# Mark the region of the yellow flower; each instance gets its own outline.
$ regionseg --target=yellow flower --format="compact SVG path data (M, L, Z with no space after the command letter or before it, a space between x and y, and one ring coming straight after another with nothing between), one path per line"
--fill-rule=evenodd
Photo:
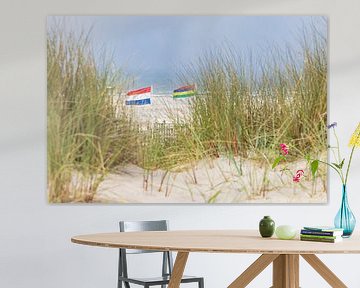
M351 146L351 147L355 146L360 148L360 123L359 123L356 129L352 135L351 140L350 138L349 146Z

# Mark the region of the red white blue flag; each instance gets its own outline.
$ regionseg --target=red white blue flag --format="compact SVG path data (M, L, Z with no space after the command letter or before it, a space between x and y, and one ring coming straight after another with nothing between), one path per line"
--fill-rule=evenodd
M151 100L152 88L150 85L149 87L147 87L135 90L129 91L126 95L126 99L125 104L128 105L144 105L151 104Z

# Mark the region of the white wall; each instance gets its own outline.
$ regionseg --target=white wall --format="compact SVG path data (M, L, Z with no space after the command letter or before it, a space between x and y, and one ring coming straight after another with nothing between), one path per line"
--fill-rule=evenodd
M330 77L329 110L330 120L339 122L339 131L343 146L360 118L360 41L359 33L360 21L360 2L356 0L292 0L263 1L257 0L217 1L216 5L205 0L195 1L138 0L126 2L119 0L104 0L95 4L88 0L73 0L51 1L40 0L24 1L3 1L0 7L0 287L54 288L75 287L116 287L116 250L81 246L70 244L70 236L77 234L106 231L116 231L118 219L154 219L167 218L172 222L172 229L218 229L257 228L258 220L264 215L272 215L278 224L287 223L297 226L314 222L331 223L339 205L340 197L340 184L335 174L331 174L330 185L330 202L326 205L128 205L47 205L45 190L46 174L45 142L46 124L45 16L51 14L251 14L327 14L330 18ZM213 288L225 287L257 256L253 255L228 255L192 254L186 272L206 276L206 287ZM350 287L360 287L360 279L357 273L360 255L320 256ZM355 214L360 221L360 151L357 151L349 185L350 199ZM302 261L301 268L301 287L329 287ZM271 272L268 268L250 287L269 287Z

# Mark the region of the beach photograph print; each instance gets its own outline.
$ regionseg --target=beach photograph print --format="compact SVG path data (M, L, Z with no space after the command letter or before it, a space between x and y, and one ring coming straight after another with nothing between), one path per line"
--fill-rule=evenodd
M47 198L49 203L101 203L105 204L152 203L240 204L251 203L327 203L327 168L320 163L327 160L328 18L321 16L48 16L46 23L47 77Z

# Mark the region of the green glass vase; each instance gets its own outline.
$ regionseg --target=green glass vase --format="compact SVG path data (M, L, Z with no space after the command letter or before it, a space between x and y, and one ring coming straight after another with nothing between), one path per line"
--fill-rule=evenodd
M270 216L264 216L264 217L259 223L259 231L261 236L266 238L267 237L272 237L274 233L275 229L275 223L271 218Z

